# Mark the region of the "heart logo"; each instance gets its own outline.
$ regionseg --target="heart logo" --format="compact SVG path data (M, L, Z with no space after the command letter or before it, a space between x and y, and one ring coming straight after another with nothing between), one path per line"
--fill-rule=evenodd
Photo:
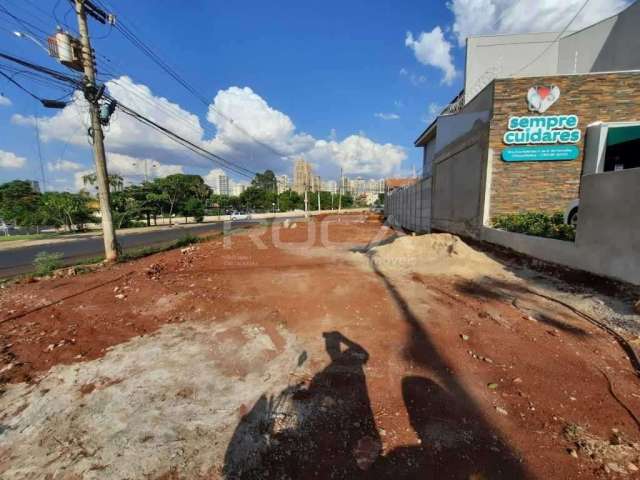
M530 110L542 113L546 112L560 97L560 88L554 85L549 86L540 86L532 87L528 90L527 99Z

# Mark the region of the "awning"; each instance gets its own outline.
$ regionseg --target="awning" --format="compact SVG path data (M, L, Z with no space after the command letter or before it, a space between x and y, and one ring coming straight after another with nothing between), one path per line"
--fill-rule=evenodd
M634 125L630 126L610 127L608 130L607 141L607 146L611 146L631 141L640 139L640 125Z

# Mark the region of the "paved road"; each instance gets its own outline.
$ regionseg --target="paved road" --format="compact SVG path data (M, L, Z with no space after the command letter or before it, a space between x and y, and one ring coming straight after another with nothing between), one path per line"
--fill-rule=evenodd
M69 264L82 259L103 255L103 241L101 236L90 236L85 238L70 241L21 247L7 250L0 250L0 278L26 273L33 270L32 263L36 254L43 251L48 252L59 252L64 254L64 263ZM188 234L195 235L204 235L220 231L223 226L222 222L204 224L182 225L171 228L119 236L119 241L124 251L145 247L161 245L181 238ZM262 220L234 221L231 228L236 228L259 223ZM280 217L275 221L282 221L286 218L298 218L298 216Z

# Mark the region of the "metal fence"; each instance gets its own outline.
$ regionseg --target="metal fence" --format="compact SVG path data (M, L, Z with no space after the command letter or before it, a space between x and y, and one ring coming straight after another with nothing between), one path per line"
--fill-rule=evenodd
M394 190L385 196L385 214L389 222L393 225L410 231L422 233L431 231L431 177L419 179L415 184Z

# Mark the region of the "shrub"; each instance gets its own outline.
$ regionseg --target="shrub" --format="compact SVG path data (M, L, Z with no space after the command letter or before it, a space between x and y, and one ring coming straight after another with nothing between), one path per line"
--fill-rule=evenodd
M575 227L564 223L562 213L555 213L551 215L543 213L521 213L517 214L500 215L493 219L493 227L508 231L530 235L570 241L575 241Z
M195 236L190 234L186 234L186 235L179 239L174 244L176 248L181 248L197 243L199 243L200 239L199 238Z
M35 257L33 264L35 268L35 272L36 276L44 276L49 275L55 270L61 267L61 261L64 256L62 253L56 252L49 253L47 252L39 252Z

